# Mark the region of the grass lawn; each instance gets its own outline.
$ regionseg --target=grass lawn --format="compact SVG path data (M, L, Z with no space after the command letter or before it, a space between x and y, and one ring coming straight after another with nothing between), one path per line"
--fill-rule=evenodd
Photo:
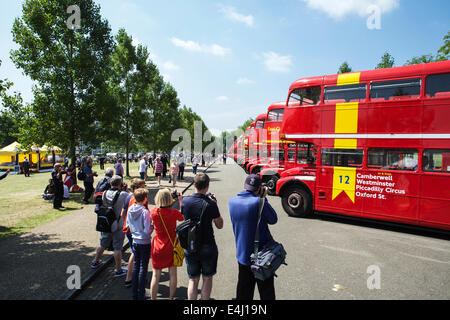
M85 206L82 202L85 193L75 194L70 194L70 199L63 202L65 209L59 210L53 209L53 201L46 201L41 197L51 177L51 173L36 173L25 179L24 175L8 175L8 177L0 181L0 240L25 232L38 226L49 222L74 211L82 208ZM130 185L130 179L139 177L138 167L138 163L132 163L130 166L130 177L123 179ZM96 164L92 171L97 171L99 175L94 182L94 188L99 180L105 175ZM150 178L153 174L151 168L147 171ZM78 181L79 185L84 188L83 182ZM112 164L106 164L105 168L112 167Z

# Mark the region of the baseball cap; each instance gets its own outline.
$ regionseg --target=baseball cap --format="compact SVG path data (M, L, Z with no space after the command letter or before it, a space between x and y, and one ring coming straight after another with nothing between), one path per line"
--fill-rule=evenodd
M262 182L261 178L258 175L252 174L248 176L245 181L244 188L246 190L252 192L258 191L259 187L261 186Z

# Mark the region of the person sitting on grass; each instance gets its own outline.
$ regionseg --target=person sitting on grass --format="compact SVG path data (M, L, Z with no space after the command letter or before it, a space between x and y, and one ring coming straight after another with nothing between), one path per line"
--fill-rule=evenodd
M49 179L49 183L46 187L43 194L43 198L46 200L53 200L55 196L55 187L53 181L53 179Z

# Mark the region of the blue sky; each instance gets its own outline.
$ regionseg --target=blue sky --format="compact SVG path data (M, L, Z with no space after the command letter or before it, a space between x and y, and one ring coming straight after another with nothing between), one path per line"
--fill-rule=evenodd
M373 69L387 50L394 58L396 67L402 65L410 58L424 54L435 54L442 45L444 36L450 29L450 2L446 0L417 1L413 0L247 0L243 1L177 0L154 1L150 0L95 0L102 6L101 15L109 21L114 34L122 27L135 38L135 42L148 46L152 58L164 76L177 90L182 105L190 107L201 116L214 135L223 130L233 130L249 118L265 112L271 103L286 100L290 84L299 78L336 73L342 62L347 61L355 72ZM21 16L21 0L0 0L0 58L3 62L0 72L0 79L7 78L15 84L14 89L23 93L25 101L32 101L31 82L10 62L9 53L15 46L10 32L15 17ZM367 21L376 12L380 13L380 29L368 29Z

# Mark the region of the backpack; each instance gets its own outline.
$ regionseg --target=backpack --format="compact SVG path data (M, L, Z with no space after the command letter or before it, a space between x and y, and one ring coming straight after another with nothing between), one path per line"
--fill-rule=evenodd
M86 177L86 174L85 174L83 169L80 169L77 176L78 180L84 181Z
M176 231L181 247L185 249L190 253L194 253L198 251L200 247L201 243L201 225L202 217L207 207L207 203L204 199L203 201L201 214L197 217L194 217L185 221L176 227Z
M111 177L103 177L98 183L95 190L95 193L99 193L100 192L102 193L111 189L110 183Z
M106 198L106 204L102 203L99 207L97 214L97 222L96 229L98 232L111 233L117 230L113 225L117 225L120 218L116 220L116 215L114 210L114 206L118 199L121 193L120 191L116 191L113 201L109 206L108 202L109 202Z

